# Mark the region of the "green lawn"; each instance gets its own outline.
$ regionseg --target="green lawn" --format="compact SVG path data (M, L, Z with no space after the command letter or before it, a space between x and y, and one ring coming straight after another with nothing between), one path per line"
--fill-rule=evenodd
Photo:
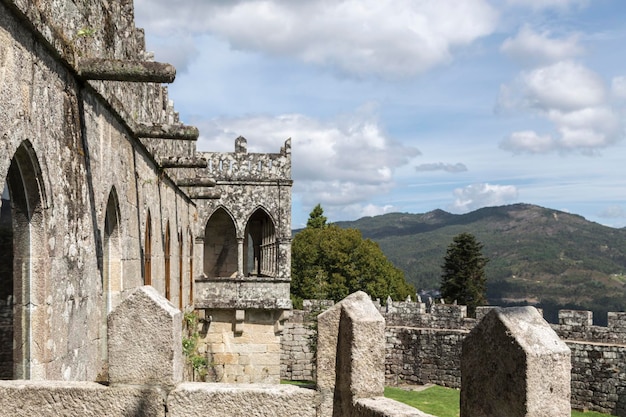
M438 386L434 386L421 391L411 391L390 387L385 387L385 396L417 408L424 412L431 414L438 417L459 417L460 412L459 407L460 395L460 391L453 389ZM581 412L573 410L571 416L574 417L613 417L608 415L594 412Z

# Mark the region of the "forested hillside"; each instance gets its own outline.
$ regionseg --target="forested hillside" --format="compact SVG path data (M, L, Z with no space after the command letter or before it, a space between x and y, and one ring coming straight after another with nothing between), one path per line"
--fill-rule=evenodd
M442 262L447 247L455 235L468 231L484 244L484 253L490 260L487 266L488 297L491 304L506 304L525 303L538 304L550 312L560 307L582 308L594 310L600 318L605 311L624 311L626 305L626 230L607 227L587 220L580 216L556 210L525 204L485 208L461 216L438 210L423 214L396 213L364 218L351 222L338 222L339 227L356 228L366 237L378 242L385 255L398 267L403 270L408 281L419 289L439 288ZM599 318L600 323L606 319Z

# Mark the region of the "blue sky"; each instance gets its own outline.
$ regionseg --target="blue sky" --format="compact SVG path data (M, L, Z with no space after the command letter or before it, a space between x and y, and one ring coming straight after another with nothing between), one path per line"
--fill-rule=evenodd
M390 212L424 213L438 208L454 213L465 213L482 207L523 202L571 212L612 227L626 227L625 171L626 93L626 1L614 0L135 0L136 24L146 30L147 50L155 52L155 59L176 65L178 79L168 88L183 121L200 127L199 149L206 151L233 151L235 137L246 136L250 152L277 152L287 138L293 138L293 227L302 227L314 205L320 202L331 222Z

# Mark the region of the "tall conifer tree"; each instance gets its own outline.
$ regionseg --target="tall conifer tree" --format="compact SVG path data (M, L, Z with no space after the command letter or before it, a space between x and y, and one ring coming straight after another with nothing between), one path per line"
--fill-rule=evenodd
M486 282L485 269L488 259L482 253L483 246L471 233L461 233L453 238L453 242L448 246L442 267L441 295L448 303L456 300L459 304L467 305L469 315L474 317L477 306L486 304Z

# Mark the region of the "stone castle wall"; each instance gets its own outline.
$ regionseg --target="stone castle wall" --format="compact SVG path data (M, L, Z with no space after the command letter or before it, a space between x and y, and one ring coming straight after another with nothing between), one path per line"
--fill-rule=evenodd
M467 334L490 309L490 307L478 307L477 318L466 318L466 306L388 301L386 306L379 306L379 310L386 321L386 350L385 371L386 383L392 385L408 383L415 384L425 384L429 383L456 388L461 388L461 373L460 369L461 345ZM572 407L579 409L588 409L626 417L626 313L609 313L608 327L592 326L592 312L584 311L562 310L559 314L559 324L550 325L572 350ZM305 311L293 313L296 320L286 322L282 343L281 376L286 379L309 379L308 375L314 376L314 364L306 362L305 358L313 356L309 340L314 337L311 323L306 322L309 307Z

